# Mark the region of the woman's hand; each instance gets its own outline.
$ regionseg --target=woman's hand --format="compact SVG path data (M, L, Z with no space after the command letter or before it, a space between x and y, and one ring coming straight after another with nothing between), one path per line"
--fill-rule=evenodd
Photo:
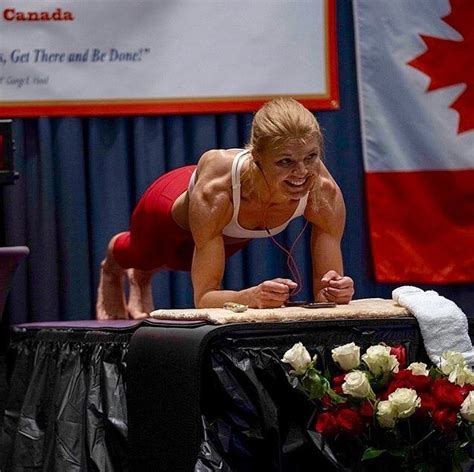
M271 308L280 307L289 299L290 293L293 290L297 287L296 283L289 279L277 278L265 281L253 288L250 299L249 306L253 308Z
M321 279L321 284L323 288L318 292L318 301L325 301L334 302L338 304L346 304L350 302L354 293L354 282L349 276L342 276L333 270L329 270Z

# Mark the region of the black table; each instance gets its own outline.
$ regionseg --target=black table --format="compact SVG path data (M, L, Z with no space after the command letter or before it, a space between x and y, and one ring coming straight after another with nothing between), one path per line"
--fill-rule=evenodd
M8 358L10 383L0 453L0 470L113 470L162 471L255 470L290 471L299 469L310 453L305 442L305 430L310 411L309 406L288 383L280 358L295 342L301 341L313 352L318 352L322 359L327 359L333 346L353 341L364 347L381 342L406 345L409 360L425 360L425 355L416 321L412 318L357 321L342 320L257 324L210 325L200 322L117 321L113 322L75 322L20 325L12 330ZM323 464L318 467L313 470L330 470Z

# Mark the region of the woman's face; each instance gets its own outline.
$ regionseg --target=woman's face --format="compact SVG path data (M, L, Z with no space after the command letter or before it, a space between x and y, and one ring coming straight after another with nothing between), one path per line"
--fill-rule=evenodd
M315 183L320 170L320 148L316 137L310 139L304 144L297 140L291 140L286 143L273 152L271 150L263 153L259 162L266 178L267 183L270 187L272 193L280 196L284 198L295 199L300 199L311 190Z

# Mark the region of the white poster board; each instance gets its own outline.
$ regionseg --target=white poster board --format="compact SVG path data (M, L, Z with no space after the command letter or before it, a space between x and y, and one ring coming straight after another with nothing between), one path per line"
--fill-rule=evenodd
M334 0L66 0L60 1L0 0L1 11L0 46L0 103L2 116L33 116L40 115L103 114L247 111L255 109L266 99L280 95L292 95L313 108L338 108Z

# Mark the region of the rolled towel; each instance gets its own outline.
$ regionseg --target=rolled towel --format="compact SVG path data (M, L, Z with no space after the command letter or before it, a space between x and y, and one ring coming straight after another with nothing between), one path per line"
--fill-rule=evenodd
M417 287L411 286L402 286L397 288L392 291L392 297L394 301L400 304L399 301L399 297L410 293L421 293L424 291L423 290Z
M456 351L462 353L470 366L474 366L474 349L468 331L468 322L465 314L455 303L432 290L424 291L418 288L409 286L398 287L393 291L392 298L400 305L408 309L417 319L427 353L433 363L439 366L441 355L447 351Z

